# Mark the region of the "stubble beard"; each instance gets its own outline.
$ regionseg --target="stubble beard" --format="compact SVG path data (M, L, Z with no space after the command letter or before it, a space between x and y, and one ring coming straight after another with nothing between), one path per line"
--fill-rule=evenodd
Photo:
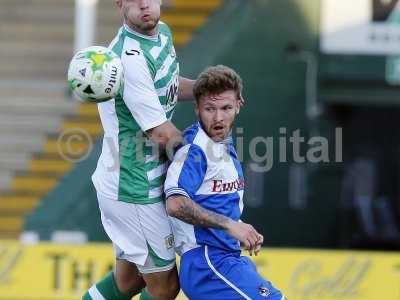
M124 15L125 22L127 23L129 27L132 27L132 29L139 32L139 33L148 34L153 32L154 30L158 25L160 18L160 16L154 20L152 20L149 22L143 22L137 21L139 22L133 22L129 17L129 16L128 12L125 12Z
M215 134L212 137L212 128L206 128L204 124L206 124L202 121L201 117L199 117L200 123L201 123L204 130L209 137L210 138L215 142L221 142L225 140L229 136L232 131L235 122L233 121L227 130L225 129L224 128L223 136Z
M159 22L159 18L151 22L145 23L140 24L138 27L143 31L149 32L154 30L157 26Z

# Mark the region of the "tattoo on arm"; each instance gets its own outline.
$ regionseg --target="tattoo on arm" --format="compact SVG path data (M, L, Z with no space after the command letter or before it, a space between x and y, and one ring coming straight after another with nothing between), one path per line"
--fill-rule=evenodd
M173 216L185 222L193 225L197 225L203 227L210 227L220 229L226 229L226 224L231 220L227 217L204 208L199 205L192 200L186 197L182 196L172 197L173 198L177 198L179 204Z

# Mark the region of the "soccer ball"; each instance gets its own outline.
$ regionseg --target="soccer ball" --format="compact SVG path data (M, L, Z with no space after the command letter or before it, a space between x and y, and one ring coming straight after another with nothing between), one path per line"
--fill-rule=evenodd
M106 101L115 97L122 86L123 82L123 67L120 58L111 50L107 48L99 46L92 46L79 51L74 55L69 65L68 74L68 81L69 87L74 95L81 101L98 103Z

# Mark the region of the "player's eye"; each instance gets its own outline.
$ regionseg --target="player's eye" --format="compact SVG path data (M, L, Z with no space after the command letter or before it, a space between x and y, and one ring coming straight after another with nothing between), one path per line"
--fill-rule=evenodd
M207 112L211 112L215 110L213 107L207 107L205 109Z

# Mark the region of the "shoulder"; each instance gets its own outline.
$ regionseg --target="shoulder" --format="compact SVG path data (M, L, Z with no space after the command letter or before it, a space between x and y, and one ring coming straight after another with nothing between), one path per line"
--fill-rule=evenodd
M213 146L213 144L210 139L206 134L199 123L200 122L197 122L192 125L184 130L183 132L183 136L184 144L191 144L195 145L201 149L205 153L215 146Z
M149 74L151 78L154 78L154 69L147 56L147 55L142 48L140 44L137 40L130 38L126 38L120 54L121 59L126 77L135 78L142 77L144 74L147 78L148 74Z
M199 145L192 143L187 143L180 145L176 150L174 157L174 159L178 156L180 156L178 157L187 156L191 154L198 154L205 158L205 154L203 150Z
M125 38L124 41L123 46L121 50L121 57L122 61L130 61L134 60L139 61L144 61L145 63L145 55L143 50L142 50L140 42L135 39L131 38Z
M131 59L133 58L144 57L145 53L143 49L142 42L138 39L134 37L134 35L126 31L125 27L121 27L118 32L118 33L115 37L110 44L108 48L114 51L120 57L122 61L126 60L127 58Z
M111 42L108 47L110 49L117 55L120 57L121 61L123 61L123 59L124 53L123 53L126 41L126 37L125 32L123 27L121 27L118 32L117 34Z
M191 164L202 165L207 164L207 159L205 153L199 145L191 143L190 144L186 144L181 146L175 153L173 161L178 163L185 164L183 163L188 164L193 165Z
M199 131L199 127L200 128L198 123L195 123L190 126L186 128L183 132L183 136L184 142L185 144L189 144L193 143Z
M161 21L159 21L159 27L160 33L162 33L168 36L172 37L172 32L169 26L165 23Z

